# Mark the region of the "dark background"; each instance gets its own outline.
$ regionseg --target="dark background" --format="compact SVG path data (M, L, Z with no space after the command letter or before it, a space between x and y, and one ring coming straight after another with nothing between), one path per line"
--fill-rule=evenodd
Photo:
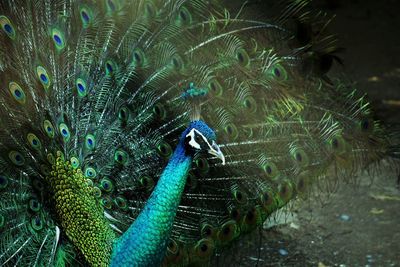
M386 159L371 173L365 171L361 173L356 185L340 185L338 189L329 196L294 204L276 216L278 223L264 227L268 229L248 237L228 253L221 256L214 264L221 266L337 266L345 267L352 266L400 266L400 209L399 170L395 168L390 160ZM400 1L394 0L314 0L312 4L316 9L322 10L330 16L335 16L328 30L338 36L338 47L343 47L344 51L338 54L344 63L343 70L359 91L368 94L377 118L385 124L400 124ZM260 1L254 0L246 7L246 13L254 14L254 18L264 18L268 16L271 1ZM244 1L231 1L225 0L225 4L236 9L240 7Z
M343 49L337 54L343 61L343 70L349 79L353 81L356 88L360 91L368 94L379 119L386 121L399 121L400 114L388 114L385 110L393 108L394 113L399 112L400 103L392 103L396 100L400 100L400 1L396 0L315 0L310 3L311 10L320 10L327 14L327 18L333 18L328 28L328 33L337 36L337 46ZM254 19L267 20L284 6L277 4L285 1L265 0L248 0L242 13ZM229 7L233 17L243 5L244 0L224 0L223 3Z
M362 92L368 93L379 118L386 122L399 122L400 118L400 103L394 101L400 101L400 1L394 0L372 1L374 0L353 0L349 1L341 0L331 0L329 1L314 1L315 5L319 5L328 13L336 16L330 27L331 31L338 35L339 45L345 49L341 56L345 62L344 67L350 78L354 80L358 89Z

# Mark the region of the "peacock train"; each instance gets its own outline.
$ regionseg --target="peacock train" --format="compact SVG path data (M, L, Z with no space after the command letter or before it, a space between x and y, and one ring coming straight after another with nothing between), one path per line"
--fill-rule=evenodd
M399 146L387 137L387 130L373 118L369 103L339 77L330 77L321 62L332 60L335 48L330 45L330 37L307 29L323 25L323 18L308 11L306 0L286 1L268 22L232 13L218 1L204 0L1 0L0 9L0 264L6 266L207 266L215 255L259 227L271 214L296 198L307 197L314 185L349 179L358 171L386 157L399 157Z

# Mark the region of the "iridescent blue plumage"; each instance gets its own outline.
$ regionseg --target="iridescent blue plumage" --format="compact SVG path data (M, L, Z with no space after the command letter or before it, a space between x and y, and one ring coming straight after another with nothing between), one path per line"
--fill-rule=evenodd
M216 142L216 136L213 130L202 121L194 121L189 126L182 134L177 146L162 174L154 190L147 201L142 211L135 221L121 237L115 242L111 260L111 266L159 266L163 260L165 252L171 233L175 217L192 163L194 154L194 148L189 145L188 135L194 128L205 136L209 142Z

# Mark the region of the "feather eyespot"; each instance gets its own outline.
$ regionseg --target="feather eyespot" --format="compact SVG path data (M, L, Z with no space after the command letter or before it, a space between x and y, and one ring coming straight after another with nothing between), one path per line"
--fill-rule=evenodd
M48 153L47 155L47 159L48 161L51 165L55 164L56 160L53 154L52 153Z
M53 28L51 31L51 35L55 46L58 51L60 51L65 48L65 38L63 32L56 28Z
M176 23L177 26L190 25L192 22L192 15L189 10L185 7L181 7L179 11L178 12L177 16Z
M298 166L303 167L307 167L309 164L309 160L308 156L304 150L299 148L295 149L294 148L291 152L291 156Z
M201 231L201 236L204 237L209 237L213 235L214 231L213 227L209 224L204 224L203 226L202 224Z
M243 192L239 190L234 190L233 195L233 196L235 200L238 204L242 205L246 204L248 199L246 194Z
M87 134L85 138L85 147L89 150L94 150L96 147L96 140L94 136L95 135L89 134Z
M36 69L37 77L38 75L39 80L46 91L49 87L50 87L51 83L50 77L49 76L46 70L46 69L41 66L38 66Z
M9 18L3 15L1 15L0 18L0 25L3 30L7 35L10 39L14 40L16 36L16 32L14 27Z
M93 181L90 179L86 179L85 184L89 187L93 187L94 185Z
M155 184L154 180L150 177L146 176L144 176L139 179L140 186L144 188L147 192L150 192L153 188Z
M164 158L169 158L172 154L173 151L171 147L167 142L164 141L163 140L157 148L158 154Z
M272 211L275 205L274 193L271 191L266 191L262 193L260 197L261 199L261 203L265 211L269 212L268 213Z
M47 137L54 138L55 134L53 125L52 124L49 120L45 120L43 123L43 126L45 133L49 136Z
M201 258L208 258L213 254L215 246L214 245L214 241L213 243L212 239L204 238L197 242L196 246L195 247L196 254Z
M198 158L195 162L197 170L199 170L201 174L205 174L208 173L210 167L208 162L206 158L202 157Z
M250 64L250 58L248 54L245 49L241 48L237 51L236 56L236 57L240 65L242 65L244 67L248 67Z
M179 247L176 241L172 239L170 239L168 243L167 248L168 252L174 255L176 255L179 249Z
M267 177L272 178L274 178L278 176L279 172L279 170L275 164L276 163L270 162L268 162L262 166L262 168L264 171Z
M140 48L136 48L133 52L132 54L133 60L132 64L136 67L143 67L145 64L146 59L145 57L145 53Z
M100 183L100 187L101 187L103 191L107 192L111 192L113 189L113 185L112 181L106 178L103 178Z
M50 174L50 170L48 166L44 164L41 164L40 166L40 170L42 173L43 174L46 176ZM44 189L40 189L39 191L43 190Z
M32 133L28 133L27 137L28 143L32 148L36 150L40 150L41 148L41 143L37 136L36 135Z
M87 94L87 86L86 81L80 78L79 77L76 81L76 88L79 96L82 97L86 96Z
M119 150L116 150L114 154L114 158L115 162L119 164L124 165L126 164L129 158L128 154L124 151L121 149L117 149Z
M283 181L279 186L279 195L280 197L285 203L289 201L291 198L293 194L293 187L291 183L287 181Z
M93 192L92 190L94 196L97 198L100 198L102 196L102 192L101 192L100 188L99 188L96 186L92 187Z
M106 197L102 199L101 202L102 206L107 209L111 209L112 207L112 202L110 198Z
M26 100L26 96L24 90L15 82L10 82L9 85L9 90L11 94L16 101L21 104L25 104Z
M236 140L239 136L239 132L237 128L234 123L229 123L224 129L226 134L228 135L231 140Z
M128 205L127 204L127 200L124 198L120 196L119 196L114 199L114 203L115 203L117 207L120 207L118 208L125 210L123 209L127 209Z
M31 225L33 229L33 230L38 231L42 230L44 225L43 224L43 219L38 215L31 217Z
M343 154L346 150L346 142L342 135L337 135L333 137L329 140L329 146L335 153L339 154Z
M38 212L41 208L41 206L39 202L35 199L30 199L29 204L29 208L34 212Z
M8 155L12 163L17 166L23 166L25 162L25 160L23 156L20 152L16 151L10 151Z
M64 141L66 142L70 140L70 132L68 127L65 123L61 123L59 126L59 130L61 135L62 136Z
M222 225L218 233L218 238L222 243L226 243L231 241L239 234L239 230L237 224L234 220L230 220Z
M106 74L107 76L111 76L114 75L117 68L117 66L115 62L111 60L107 60L105 64L105 68Z
M90 20L88 13L84 10L81 11L81 18L83 23L84 21L84 24L88 24Z
M251 226L259 225L262 221L261 217L260 206L256 206L248 210L244 218L244 222L245 222L249 228L250 225L250 228L247 229L252 229Z
M80 164L80 160L79 162L78 158L75 157L71 157L70 161L71 165L74 169L77 169L79 166Z
M243 102L243 106L246 108L249 113L254 114L257 110L257 103L255 99L253 97L249 96L245 98Z
M184 68L184 64L183 60L179 55L175 54L171 59L171 63L170 63L173 69L178 72L182 71Z
M159 103L157 103L153 108L153 113L158 119L162 120L166 118L167 113L165 108L163 104Z
M221 97L223 93L223 89L221 84L216 79L212 79L209 83L208 86L210 90L214 96Z
M129 109L126 107L121 107L118 113L118 118L121 122L125 122L128 121L130 113L129 115Z
M96 177L97 175L97 173L95 169L91 167L87 167L85 170L85 176L92 179Z
M278 81L285 81L288 79L288 75L286 70L285 69L281 64L277 63L271 67L268 73L268 77Z
M85 7L82 7L80 10L80 17L82 22L83 28L88 28L90 25L92 21L92 12L89 8Z

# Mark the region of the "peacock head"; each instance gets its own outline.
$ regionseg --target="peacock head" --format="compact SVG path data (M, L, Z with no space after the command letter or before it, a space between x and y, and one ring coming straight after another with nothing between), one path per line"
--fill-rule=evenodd
M207 152L212 155L222 160L222 164L225 165L225 158L219 147L216 143L216 134L204 121L200 120L196 120L191 122L188 128L183 132L182 138L184 138L185 146L189 148L189 150L195 152L193 153L200 152Z

